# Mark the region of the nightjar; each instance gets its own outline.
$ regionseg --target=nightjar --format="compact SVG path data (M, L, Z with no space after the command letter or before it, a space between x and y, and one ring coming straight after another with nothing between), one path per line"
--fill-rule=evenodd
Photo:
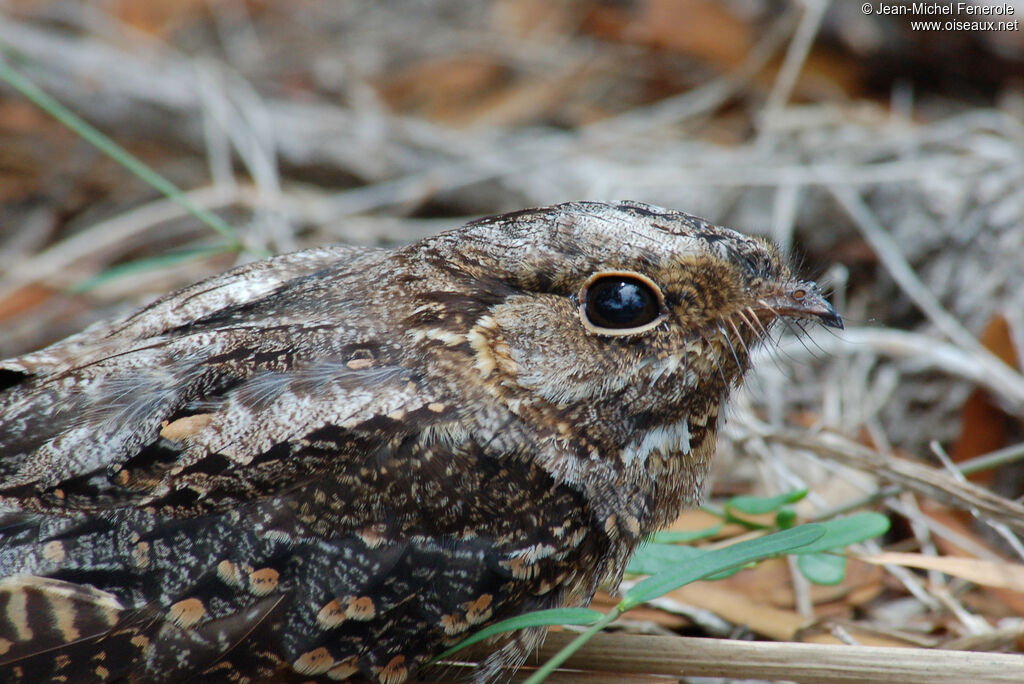
M678 212L638 203L578 202L496 216L394 250L328 246L248 264L175 293L118 322L98 325L48 348L0 363L0 676L3 681L372 681L399 684L440 651L489 623L535 609L588 603L600 582L617 583L636 544L700 499L712 456L720 407L750 365L750 352L779 317L843 324L814 283L796 279L772 245ZM543 633L533 630L508 637L474 675L481 682L520 662Z

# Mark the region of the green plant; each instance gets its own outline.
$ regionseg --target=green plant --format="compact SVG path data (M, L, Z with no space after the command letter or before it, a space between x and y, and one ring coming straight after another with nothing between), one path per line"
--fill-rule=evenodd
M727 502L721 511L710 511L722 518L723 523L695 532L660 532L637 550L626 569L630 574L651 575L631 587L616 606L607 613L585 608L559 608L533 612L496 623L476 633L439 656L435 661L445 659L463 648L501 633L525 628L556 625L575 625L588 627L533 674L525 684L537 684L543 680L593 636L628 610L697 580L724 578L762 559L791 553L798 555L798 567L811 581L822 584L836 584L845 576L846 558L840 551L848 545L882 534L888 530L889 520L881 514L868 512L830 521L794 526L795 513L787 506L807 496L806 489L772 497L735 497ZM692 541L714 535L722 528L724 522L736 522L751 529L767 530L782 528L765 536L710 550L679 545L675 542ZM749 520L743 515L761 515L775 512L775 526L769 526Z
M111 278L219 253L244 251L244 247L236 230L225 222L221 217L196 204L173 183L63 105L10 65L0 53L0 81L6 83L100 151L107 155L138 178L181 206L195 217L220 234L223 241L213 246L191 249L146 259L141 259L117 266L77 286L74 290L79 292L92 288ZM8 48L0 43L0 52L9 52Z

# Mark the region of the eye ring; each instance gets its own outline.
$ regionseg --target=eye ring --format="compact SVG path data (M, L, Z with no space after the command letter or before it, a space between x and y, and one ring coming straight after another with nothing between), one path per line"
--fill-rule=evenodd
M668 313L661 290L649 277L630 271L603 271L590 275L578 294L580 319L585 329L590 333L607 336L633 335L645 332L657 326L664 320Z

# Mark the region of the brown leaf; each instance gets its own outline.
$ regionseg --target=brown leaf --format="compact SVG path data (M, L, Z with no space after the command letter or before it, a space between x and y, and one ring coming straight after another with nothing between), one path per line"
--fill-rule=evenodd
M1007 446L1012 418L998 407L986 390L975 389L967 399L961 412L962 424L961 433L951 452L953 462L962 462ZM1003 315L997 313L988 322L980 337L980 341L984 347L1010 366L1019 369L1020 365L1013 342L1009 323ZM972 473L968 479L983 484L990 484L996 475L993 470Z
M896 565L906 567L939 571L951 576L992 587L1009 589L1024 593L1024 565L1002 561L992 561L973 558L946 556L935 556L913 553L882 552L875 554L860 554L856 557L862 561L877 565Z

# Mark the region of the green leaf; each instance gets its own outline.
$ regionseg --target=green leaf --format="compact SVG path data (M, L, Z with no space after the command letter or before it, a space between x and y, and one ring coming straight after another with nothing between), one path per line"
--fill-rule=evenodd
M797 518L796 512L791 508L785 507L778 510L776 514L776 526L780 529L788 529L792 527L796 524Z
M726 512L735 511L748 515L756 515L770 513L776 511L782 506L800 501L808 494L808 489L800 489L770 497L737 496L730 499L725 503Z
M635 585L612 611L602 616L585 631L564 647L530 677L525 684L539 684L595 634L612 622L620 615L635 606L664 594L688 583L740 567L763 558L793 551L813 543L826 533L820 524L808 524L756 539L740 542L728 547L709 551L661 544L650 544L645 552L651 555L645 560L642 556L636 564L655 563L657 557L670 561L675 557L675 563L670 571L659 573ZM685 565L681 568L677 567L680 562Z
M667 544L686 543L711 537L717 534L721 531L724 524L720 523L715 525L701 530L686 531L664 531L655 533L650 537L649 541L653 543Z
M621 611L618 606L604 615L596 622L561 649L530 676L523 684L540 684L574 653L596 634L602 630L621 615Z
M654 575L678 569L683 564L688 563L707 553L707 551L688 546L681 546L666 544L647 543L640 546L633 555L626 567L626 572L632 574Z
M632 574L654 575L677 570L685 564L691 563L696 559L707 554L710 550L691 547L665 544L645 544L638 548L627 565L626 572ZM724 579L743 569L744 565L711 575L704 579L717 580Z
M606 615L598 611L585 608L556 608L531 612L495 623L477 632L436 657L433 662L444 659L456 652L466 647L501 633L532 627L558 625L592 625Z
M845 578L847 564L846 556L821 553L802 553L797 556L797 564L800 571L807 579L816 584L823 585L837 585Z
M790 552L813 543L825 535L825 530L818 523L800 526L756 539L740 542L724 548L708 551L701 556L686 562L685 567L658 574L640 582L627 592L617 608L622 611L663 595L681 586L728 569L768 557Z
M800 554L842 549L851 544L860 542L885 533L889 530L890 522L885 515L875 512L863 512L846 517L815 523L825 528L825 534L816 542L794 552Z

